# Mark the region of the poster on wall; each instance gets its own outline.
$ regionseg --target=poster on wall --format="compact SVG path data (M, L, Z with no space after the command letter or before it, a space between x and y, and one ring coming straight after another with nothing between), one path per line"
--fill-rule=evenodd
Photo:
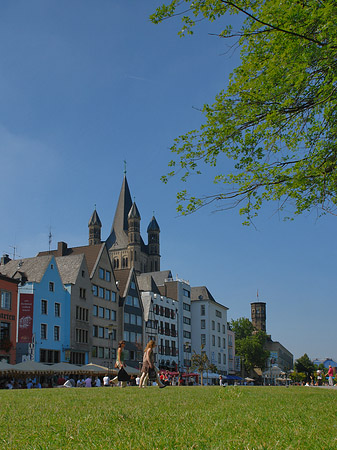
M34 294L27 294L21 293L20 296L19 317L18 334L18 343L32 343L33 319L33 314Z

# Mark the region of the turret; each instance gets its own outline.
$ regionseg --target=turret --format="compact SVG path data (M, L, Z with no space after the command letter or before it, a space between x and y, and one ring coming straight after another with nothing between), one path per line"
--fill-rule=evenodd
M148 269L150 272L155 271L160 271L160 243L159 239L160 229L158 224L154 216L153 216L149 224L147 229L148 237L148 246L149 262Z
M254 302L252 303L251 304L251 320L255 330L258 331L262 331L266 332L266 303L262 302Z
M126 261L124 256L122 263L122 267L134 267L136 271L140 271L140 258L141 246L140 223L141 217L135 202L134 201L128 214L128 252L130 261Z
M101 229L102 225L98 215L95 206L95 209L90 219L88 224L89 230L89 245L101 244Z

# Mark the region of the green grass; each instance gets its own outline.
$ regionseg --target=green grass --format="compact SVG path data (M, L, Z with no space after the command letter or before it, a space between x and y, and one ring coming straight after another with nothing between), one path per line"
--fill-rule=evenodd
M17 450L96 449L113 450L126 449L199 449L260 450L268 449L323 450L337 449L337 391L325 389L301 387L227 387L169 387L163 390L154 387L146 389L128 388L57 389L0 391L0 449Z

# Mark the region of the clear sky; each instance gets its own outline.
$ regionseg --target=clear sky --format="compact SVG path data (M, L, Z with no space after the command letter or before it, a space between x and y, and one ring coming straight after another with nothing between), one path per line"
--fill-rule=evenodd
M215 213L209 208L187 217L177 217L175 194L182 184L176 179L164 186L159 177L168 171L167 164L171 157L169 149L175 137L200 125L203 119L198 109L206 102L212 102L217 92L227 84L229 75L239 60L239 55L228 43L209 34L221 29L219 24L202 23L194 37L178 38L180 23L174 20L155 26L147 18L161 2L149 0L30 0L1 0L0 7L0 147L1 193L0 252L12 254L16 246L16 257L30 257L48 248L48 234L51 226L53 249L60 240L71 246L86 245L88 241L88 222L95 205L103 225L101 237L106 238L109 234L123 178L123 160L127 160L127 178L142 218L142 234L146 239L146 229L154 211L161 230L162 269L171 269L173 274L190 281L193 286L206 285L217 301L229 307L228 318L250 317L250 303L258 299L267 303L267 332L289 349L296 358L306 353L312 358L337 357L334 330L337 310L336 251L335 234L337 218L332 215L318 219L317 213L304 215L291 222L284 222L277 212L277 205L267 205L253 227L244 227L237 210ZM190 183L196 193L205 194L213 190L206 177L196 178ZM224 160L219 162L219 168L227 166Z

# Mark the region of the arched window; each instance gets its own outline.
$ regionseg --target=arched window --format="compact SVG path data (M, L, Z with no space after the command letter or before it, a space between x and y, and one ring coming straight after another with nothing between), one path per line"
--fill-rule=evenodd
M119 259L118 258L114 258L114 268L117 269L119 268Z

